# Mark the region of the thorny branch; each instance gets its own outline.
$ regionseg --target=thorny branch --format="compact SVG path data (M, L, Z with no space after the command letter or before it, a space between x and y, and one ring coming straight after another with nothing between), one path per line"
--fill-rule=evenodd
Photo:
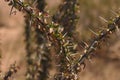
M25 26L26 33L25 31L26 37L26 42L27 58L27 65L28 63L27 67L26 78L28 80L47 80L49 72L50 66L51 68L50 61L51 63L50 56L50 52L47 46L45 45L48 43L44 33L39 30L39 28L34 28L34 30L32 29L34 26L35 25L30 25L30 20L29 22L30 18L29 20L30 15L28 14L27 14L26 18L25 22L26 20L26 28ZM35 6L32 6L37 8L41 11L39 12L44 12L45 5L45 1L43 0L36 0L34 3ZM34 0L33 1L28 4L33 4L33 2ZM34 59L33 57L34 55ZM40 5L42 6L39 6ZM37 46L34 46L35 45Z
M3 80L9 80L9 79L12 75L18 71L19 67L20 66L16 66L16 63L15 63L11 65L8 72L7 71L3 78Z
M93 39L91 40L93 40L89 46L84 50L84 54L81 56L82 57L78 59L80 60L76 60L78 61L72 66L75 67L79 64L85 63L84 62L84 60L89 57L89 55L93 53L97 48L102 40L108 36L110 34L116 30L116 28L120 28L120 16L119 16L115 18L112 22L108 23L108 26L106 30L102 30L98 36L97 36Z
M69 41L69 37L67 37L65 33L64 35L62 32L63 31L59 26L59 25L53 22L49 23L46 22L46 20L41 20L41 17L39 16L43 15L42 16L45 15L40 12L34 9L28 5L27 6L22 2L18 0L11 0L10 3L13 6L19 10L23 9L22 10L22 11L27 13L31 16L32 22L33 23L37 22L36 24L40 26L40 30L45 33L48 38L52 43L53 45L56 41L56 43L59 47L59 54L60 52L59 56L62 56L64 58L62 62L59 64L63 64L60 66L62 67L61 70L63 69L65 71L61 71L61 73L57 73L59 74L54 78L57 80L78 80L78 76L77 75L81 70L81 65L84 65L85 68L85 60L88 59L89 59L89 57L97 48L103 39L107 37L110 34L116 30L116 28L120 28L120 16L117 16L114 20L109 23L108 22L108 26L106 30L102 30L99 34L99 35L92 39L91 45L90 43L84 51L84 54L78 59L77 60L72 57L72 53L76 53L77 52L70 51L68 47L72 42ZM40 15L38 14L42 14ZM37 27L38 29L38 26ZM56 45L55 46L56 48ZM64 64L66 65L63 65Z

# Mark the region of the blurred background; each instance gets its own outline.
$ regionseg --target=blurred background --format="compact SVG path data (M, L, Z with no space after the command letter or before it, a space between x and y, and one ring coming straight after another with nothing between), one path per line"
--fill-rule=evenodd
M4 72L8 71L9 68L11 64L15 63L14 62L18 63L19 66L20 64L20 70L12 77L16 78L13 80L25 80L26 64L26 60L25 55L26 57L25 40L25 27L24 14L18 11L17 11L16 15L9 15L11 7L3 0L0 0L0 53L2 54L1 63L1 71ZM92 62L93 63L87 62L87 64L86 69L81 72L79 78L80 76L80 80L120 80L120 36L116 33L112 35L111 35L110 39L106 40L108 41L102 45L100 49L95 52L95 56ZM79 18L77 25L75 29L77 36L77 41L81 40L85 40L86 41L90 40L93 34L90 32L88 28L90 28L94 31L97 32L101 29L106 27L107 24L98 17L100 16L104 17L106 20L110 20L114 18L116 15L112 12L116 12L119 13L120 5L120 0L79 0L80 9ZM49 12L52 16L56 12L59 6L62 2L62 0L46 0L46 5L47 3L46 10L49 10Z

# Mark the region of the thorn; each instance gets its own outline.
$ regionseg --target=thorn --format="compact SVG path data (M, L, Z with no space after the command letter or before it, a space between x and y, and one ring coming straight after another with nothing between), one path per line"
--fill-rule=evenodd
M59 67L62 65L59 64L54 66Z
M117 32L120 32L119 28L116 24L115 28L116 27Z
M106 23L108 23L108 21L104 18L100 16L98 17Z
M20 2L24 2L24 0L20 0Z
M14 6L12 6L10 10L10 13L9 14L11 15L15 12L13 10Z
M82 46L85 48L89 47L88 46L88 44L84 41L80 41L84 44L82 45L81 43L81 47Z
M98 34L92 30L93 29L88 28L92 33L98 36L100 34Z
M67 35L67 31L63 36L63 38Z
M116 32L117 37L120 38L120 31L118 27L119 26L115 26L117 31Z
M103 25L102 27L97 27L102 30L106 30L107 28L106 29Z
M70 63L71 63L71 59L70 61L69 57L66 56L66 60Z
M37 0L34 0L33 4L32 5L32 6L36 6L37 2Z
M111 10L110 10L115 16L119 16L115 11Z

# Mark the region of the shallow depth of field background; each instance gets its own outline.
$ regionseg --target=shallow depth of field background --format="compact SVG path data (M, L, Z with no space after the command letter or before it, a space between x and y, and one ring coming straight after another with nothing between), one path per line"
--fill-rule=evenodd
M18 14L9 16L10 8L7 3L4 2L4 0L0 0L0 51L2 55L2 61L1 59L2 64L0 66L2 71L5 72L7 71L11 64L13 64L16 60L16 62L20 67L20 69L17 74L14 75L15 80L25 80L26 64L26 60L25 55L26 57L25 42L25 38L24 27L25 25L23 15L25 15L20 12L18 12L16 13ZM81 72L80 75L80 80L120 80L120 36L117 36L116 34L112 34L110 40L106 41L109 43L104 43L100 50L96 51L95 56L92 63L87 62L87 64L86 69ZM99 16L101 16L107 19L108 20L113 18L116 16L111 12L114 11L119 12L120 10L120 0L79 0L80 4L80 15L79 13L80 18L77 27L76 25L76 30L78 38L78 40L82 40L80 39L86 40L86 41L92 37L91 33L88 28L89 27L93 30L97 32L99 31L99 29L106 26L106 24L100 20ZM46 0L48 5L46 9L50 11L50 14L54 14L61 2L61 0Z

